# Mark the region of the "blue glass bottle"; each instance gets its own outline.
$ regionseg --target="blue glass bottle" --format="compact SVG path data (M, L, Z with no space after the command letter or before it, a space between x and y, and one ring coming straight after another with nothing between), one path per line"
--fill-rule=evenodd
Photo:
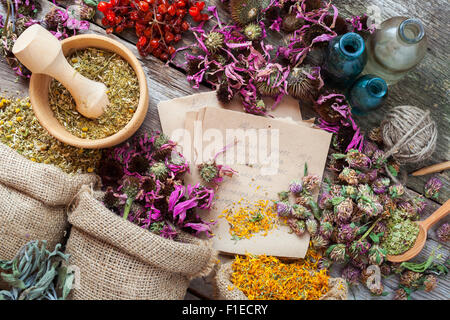
M364 115L371 111L378 109L386 99L388 94L388 88L387 84L383 79L378 77L374 75L365 75L356 80L356 81L350 89L347 94L347 99L352 109L352 113L358 115Z
M357 77L363 70L367 62L367 54L363 38L358 34L350 32L331 40L328 46L322 70L325 78L330 85L340 88L346 88L350 87Z

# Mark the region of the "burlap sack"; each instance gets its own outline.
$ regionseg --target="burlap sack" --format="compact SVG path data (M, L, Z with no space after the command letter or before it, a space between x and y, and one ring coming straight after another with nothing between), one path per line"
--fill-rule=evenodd
M82 185L99 183L99 178L93 174L79 175L68 175L55 166L35 163L26 159L5 145L0 144L0 259L10 260L17 254L21 247L31 240L47 240L49 250L53 250L56 244L62 241L68 224L67 222L66 209L69 204L75 197Z
M84 187L78 196L74 210L69 213L69 221L72 225L71 232L65 251L71 255L69 262L74 270L79 270L79 275L68 299L83 300L141 300L183 299L192 278L209 274L217 260L217 254L209 241L200 240L192 236L184 234L180 237L180 242L165 239L121 218L104 207L101 202L95 199L90 190Z
M215 293L216 299L223 300L248 300L244 293L235 287L230 280L232 272L232 262L227 262L229 263L222 264L218 269L215 276L216 283L216 291ZM348 287L345 280L340 278L329 278L329 289L328 293L320 297L320 300L347 300Z

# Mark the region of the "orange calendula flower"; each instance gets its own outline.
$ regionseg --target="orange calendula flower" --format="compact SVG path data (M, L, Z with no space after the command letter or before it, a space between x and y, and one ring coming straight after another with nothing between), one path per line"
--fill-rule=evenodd
M329 277L327 269L318 270L317 262L321 257L320 253L310 249L305 258L292 262L288 262L284 263L275 257L265 255L261 256L247 255L243 257L236 256L232 266L233 272L231 276L231 281L236 289L240 290L251 300L317 300L329 291L328 284Z

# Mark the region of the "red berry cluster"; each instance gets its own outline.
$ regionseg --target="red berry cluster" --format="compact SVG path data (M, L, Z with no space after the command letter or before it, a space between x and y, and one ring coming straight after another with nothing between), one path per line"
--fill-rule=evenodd
M146 56L150 54L166 62L176 51L174 44L178 42L182 39L182 33L188 30L190 26L186 19L188 11L195 22L207 21L209 18L208 14L202 13L205 6L205 1L177 0L144 0L140 1L132 0L111 0L108 2L102 1L98 3L97 9L104 14L102 24L107 27L106 32L109 33L115 32L120 34L124 29L133 28L139 38L136 46L142 56Z

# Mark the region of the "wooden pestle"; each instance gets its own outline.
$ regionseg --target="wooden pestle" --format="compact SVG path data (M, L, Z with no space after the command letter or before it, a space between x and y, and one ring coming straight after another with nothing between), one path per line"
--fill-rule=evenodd
M24 31L16 41L13 48L13 53L31 72L49 75L57 80L66 87L74 99L76 104L76 108L79 113L88 118L97 118L101 116L109 103L107 95L107 87L102 83L93 81L83 76L70 66L63 53L61 45L57 38L40 25L36 24ZM48 94L43 91L43 95Z

